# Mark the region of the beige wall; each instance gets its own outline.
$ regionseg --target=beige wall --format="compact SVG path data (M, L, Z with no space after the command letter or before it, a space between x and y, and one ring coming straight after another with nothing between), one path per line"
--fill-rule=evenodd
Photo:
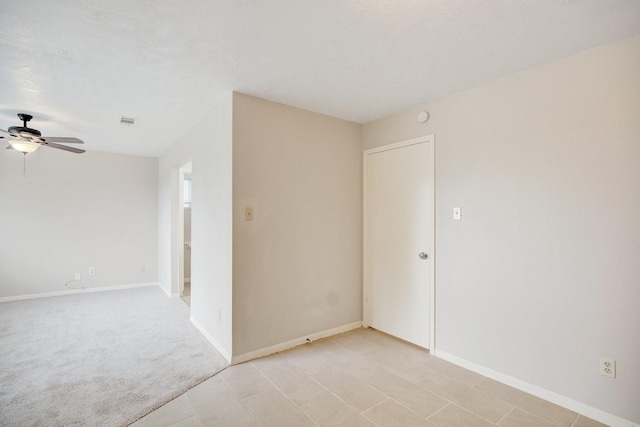
M361 320L361 125L236 93L234 97L233 114L233 350L234 356ZM254 221L244 221L244 207L253 207Z
M640 35L532 69L450 97L416 107L363 126L364 149L433 133L436 141L436 346L438 350L635 422L640 422L640 362L640 215ZM617 359L619 378L613 379L599 375L599 356ZM431 112L431 119L423 125L415 119L422 110ZM452 208L462 206L462 221L452 221Z
M158 174L159 256L159 282L168 294L178 294L178 244L177 227L173 225L183 204L178 198L178 168L192 161L193 201L192 209L191 306L191 318L229 360L232 350L231 332L232 322L232 272L231 268L232 238L232 171L231 130L232 98L230 92L191 130L177 143L160 157Z
M70 291L64 284L74 279L77 272L81 273L82 280L68 286L92 288L157 282L157 199L156 195L157 175L157 158L92 152L79 155L49 148L42 148L26 157L26 177L23 176L23 155L13 150L5 150L3 145L0 155L0 298ZM89 267L95 268L96 275L88 276Z

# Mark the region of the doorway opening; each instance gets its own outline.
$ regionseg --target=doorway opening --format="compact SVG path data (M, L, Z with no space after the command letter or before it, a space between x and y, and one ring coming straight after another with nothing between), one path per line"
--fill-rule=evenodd
M178 241L179 247L179 295L186 304L191 306L191 262L192 256L191 233L192 188L192 181L191 177L192 169L192 163L190 162L179 168L179 185L180 203L178 211L178 231L179 237Z

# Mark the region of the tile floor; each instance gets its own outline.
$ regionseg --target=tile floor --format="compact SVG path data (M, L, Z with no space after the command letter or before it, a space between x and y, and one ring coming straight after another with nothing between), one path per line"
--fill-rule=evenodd
M427 352L375 330L360 328L253 361L231 367L163 406L132 425L136 427L159 426L278 426L431 426L450 427L454 426L549 427L596 427L602 424L550 403L434 357Z

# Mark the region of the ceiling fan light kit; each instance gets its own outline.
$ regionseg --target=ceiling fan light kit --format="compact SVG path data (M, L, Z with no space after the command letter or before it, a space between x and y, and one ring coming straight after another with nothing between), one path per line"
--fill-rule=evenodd
M40 146L40 144L31 141L15 140L10 140L9 143L11 148L24 154L28 154L33 152L37 150Z
M42 137L39 130L27 127L27 123L34 117L24 113L19 113L18 116L23 122L23 126L15 126L9 127L6 131L0 128L0 139L5 139L9 144L8 149L13 149L26 155L35 151L41 146L46 146L63 150L78 154L86 152L84 150L59 144L61 143L84 144L81 139L69 137ZM7 136L2 135L7 134Z

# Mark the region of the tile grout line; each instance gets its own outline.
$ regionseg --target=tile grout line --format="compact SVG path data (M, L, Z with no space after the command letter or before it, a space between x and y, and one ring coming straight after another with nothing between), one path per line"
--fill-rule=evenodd
M451 404L455 404L454 403L446 399L442 399L448 403L443 406L443 407L439 409L435 412L426 417L423 416L412 409L403 404L403 403L399 402L391 397L387 396L389 401L390 400L401 406L411 412L419 416L421 419L426 420L430 417L434 415L436 413L442 410ZM386 396L384 393L382 394Z
M325 390L343 403L357 413L357 414L361 415L363 414L361 413L371 408L369 408L365 409L364 411L360 411L344 400L339 396L327 387L320 383L315 379L309 375L305 372L301 370L302 374L306 376L309 380L315 383L320 387ZM335 361L333 364L328 367L336 365ZM387 397L388 398L389 397L385 395L385 397ZM374 424L377 426L376 422ZM375 406L378 404L374 405Z
M372 422L369 418L364 415L363 413L389 400L390 400L401 406L422 419L427 420L427 419L448 406L455 403L444 397L430 391L421 386L406 379L392 371L388 370L387 367L374 360L369 362L376 364L382 369L397 377L410 383L411 384L444 400L447 404L429 416L425 417L393 398L377 387L371 384L365 380L360 378L351 372L348 368L343 366L337 362L333 363L346 371L355 378L363 382L377 391L387 398L387 399L360 412L359 413ZM400 356L403 355L396 351L392 351ZM348 350L350 350L346 346L342 346ZM385 348L381 346L382 350L386 350ZM359 353L359 355L364 356L363 354Z
M194 413L199 426L202 427L203 427L202 421L200 418L200 417L193 406L193 405L189 398L186 394L187 392L184 393L184 394L186 398L189 405L193 411L193 413Z
M387 399L386 399L381 402L372 406L373 407L368 408L361 412L359 412L360 415L372 423L376 426L380 427L377 423L365 415L364 412L368 411L376 407L381 405L386 402L393 399L389 398L388 396Z
M426 417L423 416L392 397L387 395L383 391L372 385L375 389L388 398L388 400L391 400L401 406L413 413L417 415L421 418L426 420L433 415L451 404L455 404L454 402L444 397L425 389L425 388L421 387L417 384L412 383L407 380L410 383L414 385L424 391L430 393L448 403L444 405L444 406L432 414ZM387 371L390 373L397 376L396 374L391 371ZM399 378L404 380L405 379L399 376ZM382 367L383 369L387 368Z
M276 390L281 394L297 409L314 424L319 427L320 427L318 423L317 423L310 417L291 399L274 383L258 368L252 363L254 362L250 362L252 367L264 378L270 383L271 383Z
M562 425L555 422L553 422L539 415L533 413L515 404L513 410L517 409L526 413L530 415L556 427L563 427ZM576 420L574 420L571 425L572 427Z
M480 415L473 412L469 409L454 402L452 402L453 405L458 407L471 414L483 420L488 422L492 425L497 425L497 423L490 420ZM513 410L513 409L514 408L510 409Z
M482 377L477 381L471 385L467 387L473 388L487 377L483 376L480 376Z
M425 391L428 392L445 401L449 403L424 419L427 419L444 409L451 404L459 407L476 416L493 424L496 424L481 415L474 412L469 408L467 408L457 403L434 391L428 389L422 386L418 383L415 383L416 386ZM456 382L460 383L463 387L472 388L452 378L448 377L447 378ZM429 377L428 375L422 379L422 381ZM436 372L440 375L447 376L438 372ZM507 404L515 406L506 402L504 402ZM410 410L410 408L406 408Z
M429 368L431 372L445 377L450 380L454 381L465 387L470 388L475 388L475 385L479 384L481 381L485 379L485 377L480 378L477 382L472 385L465 384L464 382L457 380L459 379L454 378L446 373L440 371L436 369L433 369ZM462 368L460 369L464 369L466 368ZM425 379L426 377L422 378Z
M484 393L492 397L512 405L517 408L544 421L557 427L563 427L562 425L545 417L544 415L540 414L536 414L524 408L513 402L509 402L494 394L488 391L479 390L474 386L473 388L480 392ZM565 408L555 404L551 402L528 393L524 391L513 388L518 392L524 394L527 399L533 398L547 404L552 404L550 405L556 406L562 409L576 414L576 417L572 423L570 427L576 422L580 414L576 413ZM496 382L502 386L512 387L494 380L491 380ZM492 379L484 377L490 380Z
M243 403L231 386L229 385L223 376L219 377L225 385L231 392L246 412L254 421L257 425L261 427L262 426L260 423L247 408ZM261 392L254 395L258 395L263 393L265 392Z
M336 365L343 369L355 378L366 383L368 385L386 397L386 399L370 407L360 411L342 400L340 397L336 396L337 397L351 408L362 417L370 422L377 427L380 427L379 424L372 420L363 413L367 411L391 399L391 398L377 388L372 386L352 373L350 370L343 366L338 362L334 361L334 365ZM343 345L337 342L336 344L349 351L353 352L358 355L363 357L364 355Z
M437 396L483 419L488 421L493 424L496 424L506 417L517 405L506 401L490 394L477 389L473 386L467 386L464 384L449 377L446 377L451 380L457 382L462 386L468 389L472 389L476 392L482 394L512 407L509 411L496 422L495 423L481 415L471 409L464 406L441 395L437 391L433 391L426 388L417 384L421 388L432 393ZM444 376L446 375L440 374ZM551 423L555 425L555 423Z
M360 411L344 400L339 396L332 391L327 387L320 383L314 378L310 375L302 370L292 361L285 356L284 356L287 360L299 369L301 373L311 381L315 383L322 388L342 402L351 409L358 414L362 416L371 422L376 426L379 427L378 424L370 420L365 415L364 417L363 412L368 410L376 406L382 402ZM344 369L352 375L354 375L332 359L332 364L327 367L333 366L337 366ZM391 398L383 393L380 393L387 398L387 400ZM347 349L348 348L338 343L335 344L339 345ZM358 379L360 378L353 376Z
M426 420L430 421L430 418L434 417L434 416L440 412L441 412L449 406L454 404L451 402L450 402L442 408L432 414L428 417L427 416Z
M514 405L512 405L512 408L499 420L494 424L499 425L500 421L501 422L518 407Z
M532 412L517 405L515 405L515 407L527 413L544 421L554 426L559 427L563 427L562 425L556 422L550 420L546 418L542 415L539 415ZM573 423L572 421L572 426L575 421L575 419Z

